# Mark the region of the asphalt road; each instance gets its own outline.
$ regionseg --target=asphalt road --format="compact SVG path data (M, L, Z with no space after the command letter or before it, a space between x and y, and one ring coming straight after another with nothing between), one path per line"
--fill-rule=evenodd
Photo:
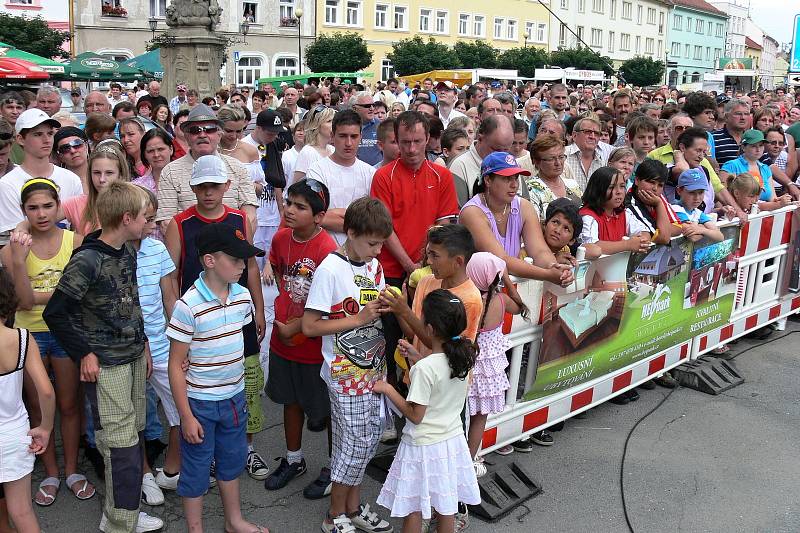
M732 349L732 354L754 347L733 362L745 377L745 383L716 397L688 389L678 389L637 428L630 439L624 474L628 513L635 532L664 532L800 531L800 462L797 458L797 444L800 440L800 360L797 349L800 339L800 324L790 321L786 332L773 333L773 339L794 330L798 332L765 345L741 339ZM624 406L605 404L590 411L585 419L567 421L565 429L555 433L555 446L503 457L492 454L487 459L496 465L515 460L530 472L544 491L492 525L472 517L470 532L560 531L565 532L627 532L620 491L620 466L625 438L635 423L670 392L661 388L642 392L640 401ZM326 460L324 434L306 433L304 446L309 472L279 492L266 492L261 482L242 477L243 511L250 520L268 526L273 533L317 532L328 502L304 500L301 493L303 486L312 481ZM78 502L63 486L53 507L36 510L44 532L97 531L101 511L102 485L98 485L98 495L90 501ZM265 398L268 429L257 436L256 447L267 461L284 453L281 410ZM165 531L185 531L179 497L168 493L165 506L143 509L166 520ZM223 517L217 489L206 495L206 531L223 531ZM374 503L381 484L367 476L363 488L363 500ZM34 484L43 476L37 467ZM397 532L402 521L393 520ZM90 473L88 462L82 465Z

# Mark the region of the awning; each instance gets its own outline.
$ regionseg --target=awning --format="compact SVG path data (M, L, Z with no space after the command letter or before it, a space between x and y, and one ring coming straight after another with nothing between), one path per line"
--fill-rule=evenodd
M49 74L43 70L40 66L36 65L31 62L20 59L9 58L5 57L0 57L0 79L35 80L45 80L49 78Z
M359 78L369 78L374 77L374 73L370 72L324 72L320 73L307 73L302 75L298 75L277 77L267 77L258 79L257 84L271 83L275 83L300 81L307 85L309 78L314 78L325 79L338 77L344 80L348 79L353 82Z
M455 69L451 70L435 70L427 72L409 75L400 77L408 84L413 84L417 82L421 82L427 78L431 78L435 83L441 81L450 81L459 86L465 83L472 83L473 77L473 71L468 69Z
M62 63L27 52L5 43L0 42L0 57L4 57L16 59L21 59L32 63L41 67L46 72L56 77L63 77L67 72L68 64Z
M69 78L75 80L104 81L130 81L143 79L145 76L138 68L134 68L127 65L107 58L99 55L93 52L86 52L77 56L69 65Z
M163 79L164 70L160 60L160 49L156 49L133 58L125 63L127 66L141 70L147 78Z

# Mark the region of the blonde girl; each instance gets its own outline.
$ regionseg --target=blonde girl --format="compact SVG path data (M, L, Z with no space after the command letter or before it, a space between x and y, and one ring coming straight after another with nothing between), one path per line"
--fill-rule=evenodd
M757 179L748 173L740 173L729 180L727 188L735 200L737 204L745 213L754 214L758 212L758 202L761 191L761 186ZM755 206L755 211L752 210Z
M305 145L298 155L294 168L293 183L304 178L308 169L315 162L329 156L334 151L330 145L332 136L332 121L336 111L319 104L317 107L309 111L305 119Z

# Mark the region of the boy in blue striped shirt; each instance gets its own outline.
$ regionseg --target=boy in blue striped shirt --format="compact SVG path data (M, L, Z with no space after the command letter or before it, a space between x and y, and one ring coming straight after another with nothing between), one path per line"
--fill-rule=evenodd
M252 301L249 291L237 283L243 272L246 260L255 256L263 256L265 252L251 245L240 231L224 222L205 225L198 233L196 242L203 273L175 304L167 332L170 339L169 376L170 385L181 423L181 465L177 491L182 497L188 532L202 532L203 496L208 489L210 464L215 460L217 480L223 503L226 531L266 531L244 520L239 505L231 505L240 501L238 478L245 468L248 449L246 437L247 415L244 387L244 344L242 327L253 320ZM188 369L185 373L181 366L188 358Z

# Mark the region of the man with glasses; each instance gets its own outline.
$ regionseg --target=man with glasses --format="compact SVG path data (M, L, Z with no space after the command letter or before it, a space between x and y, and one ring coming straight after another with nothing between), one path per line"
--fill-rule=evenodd
M0 114L13 128L18 118L26 109L26 103L23 97L17 92L13 91L9 91L0 96ZM20 164L25 156L21 146L14 140L11 145L10 160L15 164Z
M177 96L171 99L169 103L169 108L173 116L178 113L182 105L188 105L187 96L187 86L184 84L178 84L176 88Z
M740 99L731 99L725 105L725 125L721 128L712 132L714 139L715 150L712 155L720 166L739 157L741 140L743 133L749 127L750 111L749 105L744 101Z
M573 143L566 148L567 159L564 165L570 169L582 192L586 187L589 178L595 170L606 165L613 147L599 140L601 131L601 123L596 119L587 117L577 121L573 130Z
M82 181L84 191L88 191L89 176L88 173L88 141L85 132L79 128L75 127L61 127L56 133L54 137L54 150L58 160L63 168L65 168L76 174Z
M357 112L361 119L362 123L362 132L358 150L358 159L373 167L379 163L383 158L380 149L377 144L377 130L380 122L374 116L374 103L373 98L368 92L362 91L351 98L351 106L353 110Z
M800 199L800 188L792 182L790 176L794 176L798 168L795 145L792 137L786 134L780 126L769 127L764 133L765 137L765 152L760 161L770 166L773 176L773 186L777 197L784 192L791 195L795 201Z

